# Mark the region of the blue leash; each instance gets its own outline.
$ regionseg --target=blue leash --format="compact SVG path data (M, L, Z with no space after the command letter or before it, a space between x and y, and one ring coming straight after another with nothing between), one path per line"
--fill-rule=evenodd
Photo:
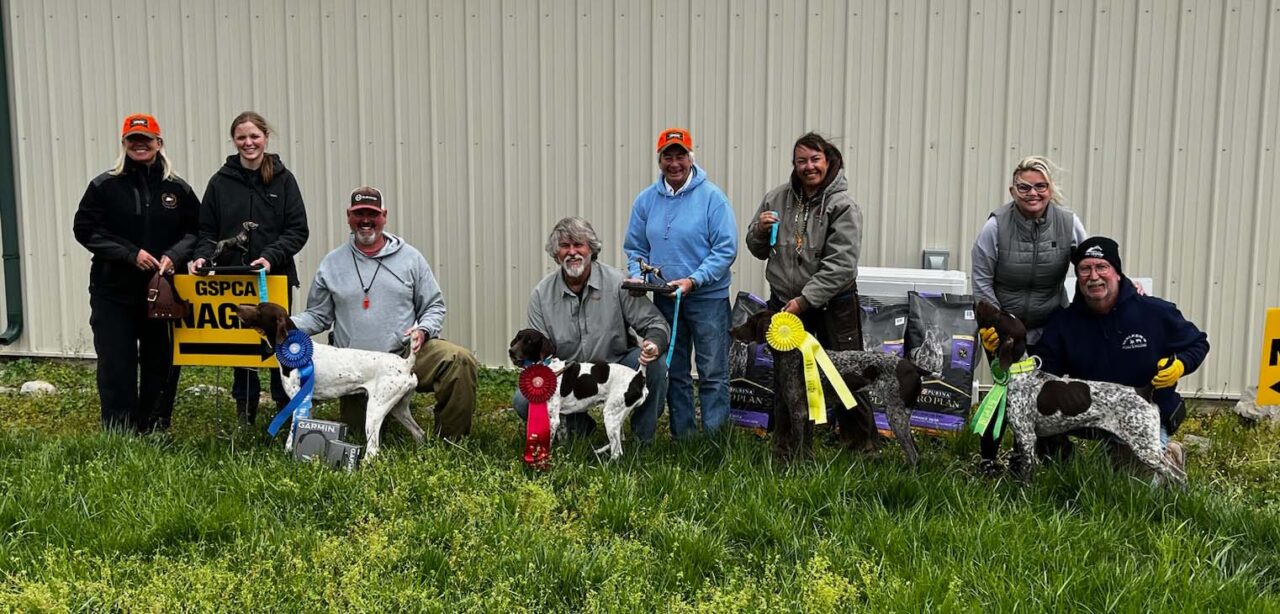
M675 294L675 304L672 322L672 331L667 354L665 358L665 364L669 369L671 362L675 345L679 314L682 295L682 290L677 286Z
M268 302L268 292L266 276L266 270L263 268L258 270L258 290L260 303L264 303Z

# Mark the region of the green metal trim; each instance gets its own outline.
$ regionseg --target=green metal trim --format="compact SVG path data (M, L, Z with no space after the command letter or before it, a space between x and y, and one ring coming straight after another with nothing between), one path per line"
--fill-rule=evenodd
M20 255L18 243L16 188L16 171L13 148L10 100L10 77L8 69L8 41L3 24L0 24L0 69L5 71L4 78L0 80L0 243L3 247L4 287L6 307L7 327L0 335L0 345L9 345L16 341L22 333L24 320Z

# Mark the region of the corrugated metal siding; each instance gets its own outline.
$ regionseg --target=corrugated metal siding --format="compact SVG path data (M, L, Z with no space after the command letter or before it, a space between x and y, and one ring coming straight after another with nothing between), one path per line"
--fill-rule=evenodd
M968 270L971 241L989 210L1007 200L1008 171L1024 155L1044 152L1067 169L1061 184L1090 231L1121 239L1128 272L1154 277L1157 290L1210 332L1214 349L1206 366L1183 387L1231 396L1254 382L1263 309L1280 303L1280 272L1270 240L1280 234L1280 219L1268 203L1277 188L1277 110L1280 106L1280 0L1033 0L907 1L775 0L521 1L186 0L181 2L22 0L4 3L13 97L27 326L21 341L4 353L86 355L92 352L85 292L88 256L70 235L71 218L86 182L115 159L119 119L141 109L159 116L173 163L198 191L232 149L225 124L242 109L257 109L277 125L271 145L297 174L307 199L313 237L300 257L304 278L346 234L343 204L349 189L364 182L382 187L392 203L390 228L423 250L440 278L449 307L446 336L473 348L485 363L502 364L509 334L523 324L527 291L554 266L541 249L553 221L572 213L592 219L605 242L604 261L618 263L631 199L657 175L652 145L656 131L673 124L692 128L699 162L729 194L743 229L766 189L787 179L791 142L806 129L835 137L844 149L852 193L865 209L864 266L918 266L921 248L948 248L954 266ZM734 269L737 288L763 293L763 266L744 252Z

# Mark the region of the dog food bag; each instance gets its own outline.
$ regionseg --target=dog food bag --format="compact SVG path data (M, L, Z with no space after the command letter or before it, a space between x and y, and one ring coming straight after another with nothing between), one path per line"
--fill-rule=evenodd
M979 363L980 346L977 340L977 326L972 295L908 293L909 314L906 335L906 356L918 366L935 375L925 376L923 390L916 408L937 415L935 428L942 430L959 430L963 427L973 401L971 397L975 366Z
M860 296L860 302L862 323L863 347L865 351L876 351L903 356L905 352L905 339L909 310L905 297L890 297Z
M772 355L765 344L752 343L748 344L732 340L729 351L730 381L730 421L739 426L765 432L771 428L771 416L773 409L773 362ZM747 292L738 292L731 314L731 327L740 326L752 315L766 309L767 301Z

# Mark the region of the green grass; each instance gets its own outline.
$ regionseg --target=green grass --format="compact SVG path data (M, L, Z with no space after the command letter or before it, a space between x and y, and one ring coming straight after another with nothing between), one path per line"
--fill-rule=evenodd
M474 435L459 445L432 441L416 447L398 425L387 427L383 457L353 475L291 461L279 442L235 428L233 405L224 397L187 395L180 400L171 437L134 438L100 433L90 366L21 360L0 364L0 386L40 377L63 389L57 397L0 396L0 611L795 611L1280 611L1280 483L1275 466L1280 427L1243 428L1228 414L1199 415L1183 430L1212 438L1212 449L1189 454L1190 489L1160 490L1111 470L1102 451L1090 448L1071 462L1041 470L1031 486L980 479L971 472L976 440L923 440L921 471L907 471L893 443L874 456L854 456L820 444L814 462L785 468L770 461L767 442L743 432L680 444L663 441L611 463L597 460L583 441L557 448L552 472L532 473L521 464L522 424L504 410L515 380L510 371L484 371ZM227 370L187 369L181 385L230 383ZM337 407L322 403L317 415L332 418Z

